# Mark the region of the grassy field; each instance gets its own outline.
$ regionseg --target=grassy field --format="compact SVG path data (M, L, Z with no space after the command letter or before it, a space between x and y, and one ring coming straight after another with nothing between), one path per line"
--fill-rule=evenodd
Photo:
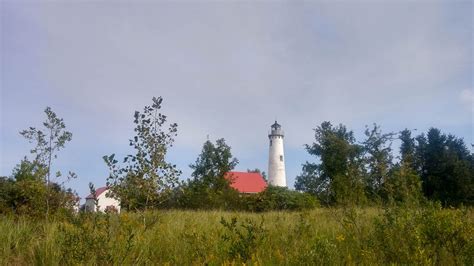
M48 223L32 221L26 218L0 217L0 265L57 265L86 264L90 265L131 264L198 265L204 264L217 265L227 264L276 265L379 264L414 264L473 265L474 261L474 210L442 209L436 206L423 208L394 208L390 209L372 208L359 209L349 208L321 208L306 212L239 213L216 211L156 211L144 213L123 213L119 215L80 215Z

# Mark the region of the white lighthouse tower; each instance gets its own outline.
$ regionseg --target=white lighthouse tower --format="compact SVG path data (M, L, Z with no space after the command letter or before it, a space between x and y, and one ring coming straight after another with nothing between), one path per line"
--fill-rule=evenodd
M286 187L286 178L284 156L284 148L283 143L284 133L281 128L281 126L276 121L271 127L271 131L269 135L268 135L270 143L269 152L268 177L269 185L275 186Z

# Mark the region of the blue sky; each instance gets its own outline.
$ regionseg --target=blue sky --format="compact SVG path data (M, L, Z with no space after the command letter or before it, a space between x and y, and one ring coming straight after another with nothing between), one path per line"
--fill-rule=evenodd
M108 173L101 156L115 153L119 156L129 153L128 141L133 135L132 113L151 103L152 96L163 96L164 102L163 113L178 124L178 137L167 159L179 166L185 179L190 175L189 164L194 162L207 135L212 139L224 137L240 162L236 169L259 168L267 171L268 131L276 117L284 129L288 183L293 184L305 160L311 160L302 147L313 140L313 128L326 120L347 125L361 140L365 124L379 123L386 132L415 127L419 133L433 126L463 138L468 143L473 143L473 6L471 1L386 1L252 2L194 1L190 2L132 1L16 1L2 0L0 4L1 70L0 175L10 175L14 166L28 153L31 146L17 132L30 126L40 126L44 118L43 108L49 106L64 119L69 130L73 132L73 139L59 155L53 170L75 171L80 178L67 184L83 196L87 194L89 181L102 186Z

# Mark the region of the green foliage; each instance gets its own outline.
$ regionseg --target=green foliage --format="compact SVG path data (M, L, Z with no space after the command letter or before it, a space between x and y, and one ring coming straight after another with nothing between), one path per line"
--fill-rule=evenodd
M30 180L45 181L44 178L47 173L46 174L47 169L41 164L36 161L30 162L25 156L24 159L14 168L13 173L13 178L17 181Z
M185 232L181 234L185 244L184 247L187 251L194 259L197 264L206 265L212 262L208 258L209 253L207 255L208 250L212 250L212 241L209 235L202 232L190 231L192 232Z
M82 213L64 220L49 221L30 219L22 216L12 217L0 216L0 265L29 265L33 264L62 265L98 265L137 265L148 264L171 265L234 265L244 263L248 265L340 265L344 264L381 265L393 264L450 265L472 265L473 259L474 213L472 209L443 209L435 205L423 208L402 206L385 210L372 208L319 208L303 212L267 212L262 214L218 211L180 211L164 210L135 213L124 212L120 214Z
M321 176L319 164L307 162L302 166L302 173L296 178L295 185L295 189L299 191L303 191L307 193L311 194L320 198L323 202L328 203L329 198L327 196L327 192L329 189L329 185L330 183L326 180L319 178Z
M403 264L444 265L471 264L474 258L474 253L472 253L472 247L474 239L473 222L466 209L452 210L443 210L438 204L431 204L424 208L418 208L412 209L405 206L387 209L382 217L378 218L375 222L375 229L373 235L374 245L378 247L376 255L386 264L397 263Z
M251 195L247 195L242 199L247 201L245 205L244 205L247 210L260 212L265 211L276 211L280 210L297 211L303 210L312 209L318 206L318 202L316 198L308 193L304 193L296 191L289 190L288 188L271 186L266 188L263 192Z
M239 202L239 192L230 187L231 179L228 179L224 176L237 165L238 160L232 156L231 147L226 144L224 139L218 139L215 144L208 140L204 144L201 153L194 164L190 166L193 171L192 175L193 179L184 184L179 197L178 201L181 207L195 209L234 209L238 208Z
M69 223L61 223L58 228L61 237L58 240L62 255L60 264L79 264L85 261L94 261L100 264L121 264L126 260L135 244L136 233L137 229L143 235L146 231L137 219L129 220L127 215L119 216L114 215L97 213L96 214L84 213L76 217Z
M392 170L389 178L384 184L384 194L382 195L386 202L390 204L418 205L423 202L424 202L422 192L421 183L421 179L417 174L412 168L408 166L406 162L402 162L403 164L395 166Z
M7 177L0 177L0 213L3 214L11 212L11 192L13 189L14 184L14 180Z
M457 205L461 203L468 204L474 203L474 164L473 155L470 154L463 140L450 135L442 134L439 129L431 128L426 136L422 134L416 138L417 142L416 151L416 165L422 180L423 192L428 199L441 201L444 205Z
M315 155L320 161L320 163L311 163L307 162L303 167L303 173L297 177L295 187L300 190L311 193L316 194L321 201L327 204L353 204L365 202L363 166L363 147L355 143L355 139L352 131L348 131L345 126L341 125L334 128L330 122L324 122L315 129L315 142L311 145L306 145L306 149L310 155Z
M400 151L401 161L391 168L388 180L383 184L384 188L381 197L389 204L399 204L411 206L416 206L424 202L421 179L415 169L416 156L415 151L416 147L414 138L411 137L411 132L407 129L400 132L399 137L401 141Z
M28 178L30 184L25 186L30 189L37 187L37 195L29 195L26 197L35 197L36 200L41 200L37 197L43 196L47 205L44 210L48 219L51 207L51 202L57 194L53 189L56 185L51 183L51 171L53 160L57 158L57 154L72 138L72 133L67 131L63 119L58 117L49 106L45 109L46 119L43 123L44 129L38 129L34 127L21 131L20 134L27 139L30 143L34 143L34 148L29 151L36 157L30 164L25 158L15 174L18 181L22 182L23 178ZM40 182L39 178L43 178L45 185L46 193L43 195L38 191L43 190L38 187ZM68 180L77 177L75 173L69 171ZM56 172L56 179L62 176L61 172ZM27 193L32 193L32 190Z
M400 152L400 161L395 163L392 153L391 144L395 134L391 133L382 134L380 127L374 124L372 129L367 128L365 132L366 138L361 145L357 144L352 132L347 130L345 126L341 125L334 127L328 122L324 122L315 129L315 142L311 145L305 145L309 154L316 156L317 162L306 162L303 166L302 173L296 178L295 189L316 195L322 203L329 204L347 205L356 204L360 205L368 202L389 204L398 203L421 203L424 196L431 200L439 200L445 205L473 204L474 200L474 155L470 153L463 141L451 135L442 134L438 129L431 128L426 136L422 134L413 138L410 130L406 129L400 132L398 137L401 141ZM423 192L420 196L420 185Z
M159 207L165 205L178 183L178 177L181 173L176 167L176 165L166 162L165 157L168 150L173 144L174 138L177 134L177 124L173 123L169 124L168 128L164 129L166 126L167 116L160 113L162 101L162 97L154 98L151 106L145 106L142 114L136 110L134 116L134 120L136 136L130 139L130 145L135 149L135 154L126 156L123 161L124 166L120 166L115 158L115 154L102 157L109 168L110 175L107 180L107 184L110 188L111 192L111 196L120 199L122 207L129 210L143 210L152 207Z
M222 217L220 223L226 230L224 234L221 237L227 250L227 254L233 259L237 259L245 262L249 260L254 253L260 243L264 240L266 231L263 225L264 221L262 217L260 224L250 219L247 219L239 224L237 217L232 217L230 221L228 221Z
M301 265L305 264L310 265L328 265L335 264L340 261L339 254L337 254L337 244L336 240L324 237L316 237L311 241L312 245L310 249L302 253L300 258L298 258L298 262L297 264Z
M415 167L416 157L415 150L416 152L416 145L415 140L411 135L411 131L407 129L406 129L402 131L401 130L399 137L401 141L400 149L401 161L403 163L409 167Z
M69 216L72 214L74 208L77 204L78 197L70 190L66 190L57 184L52 182L47 185L44 179L44 175L45 171L43 166L38 164L37 161L31 162L24 158L21 163L14 169L12 178L0 178L0 214L10 214L23 215L39 219L46 218L50 215L54 217L59 218L64 215Z
M195 179L200 180L217 188L225 185L225 181L215 180L219 177L223 177L226 173L234 169L238 162L237 158L232 158L231 147L224 142L226 141L222 138L217 140L215 144L208 140L204 143L201 154L198 157L195 163L189 166L193 169L192 177Z
M391 142L395 134L393 133L382 134L379 125L374 124L372 129L366 128L365 134L367 138L363 143L366 156L365 157L365 166L367 174L366 177L366 192L369 198L374 201L378 201L384 193L385 183L389 177L389 173L392 166Z
M45 122L43 122L44 129L43 130L32 127L29 128L20 132L30 143L34 143L35 147L30 152L35 155L35 161L40 164L45 165L48 179L50 178L51 166L52 160L57 158L57 152L64 147L64 145L72 139L72 133L65 130L66 126L62 118L57 117L56 112L55 114L49 106L45 110L47 118Z

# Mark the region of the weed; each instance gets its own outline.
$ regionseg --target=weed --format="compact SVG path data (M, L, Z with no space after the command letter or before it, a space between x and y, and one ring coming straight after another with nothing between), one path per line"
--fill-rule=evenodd
M228 221L222 217L220 222L222 226L227 230L222 236L223 241L228 244L228 254L233 260L238 258L245 262L250 259L252 255L257 249L258 244L264 239L266 231L263 226L264 220L262 218L260 223L257 223L251 219L246 219L239 224L236 217L232 217L230 221Z

